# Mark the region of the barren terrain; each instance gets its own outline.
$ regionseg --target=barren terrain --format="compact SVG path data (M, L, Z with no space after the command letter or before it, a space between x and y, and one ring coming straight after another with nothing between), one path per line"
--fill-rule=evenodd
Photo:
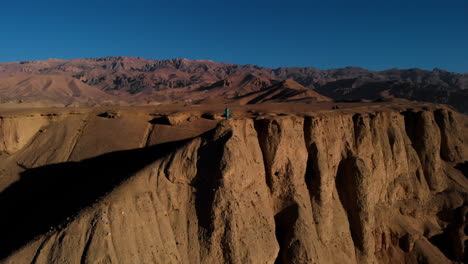
M8 106L35 107L52 105L63 106L150 105L179 102L207 104L214 100L219 103L224 102L243 104L263 102L262 97L270 95L271 102L324 100L330 98L336 100L375 100L381 98L403 98L409 100L448 104L465 113L468 113L468 75L436 69L429 71L418 69L391 69L383 71L372 71L356 67L349 67L337 69L321 70L310 67L284 67L273 69L251 65L240 65L203 60L174 59L156 60L134 57L105 57L68 60L52 59L41 61L28 61L0 63L0 104L2 108Z
M0 108L0 262L5 263L461 263L467 260L468 185L467 172L468 118L448 106L405 101L339 103L313 100L293 103L302 88L295 88L290 101L274 101L275 92L290 94L291 82L270 93L252 91L245 95L246 100L274 100L256 104L232 103L216 99L198 105L181 103L156 106L132 106ZM232 118L226 121L222 115L226 106L231 108Z

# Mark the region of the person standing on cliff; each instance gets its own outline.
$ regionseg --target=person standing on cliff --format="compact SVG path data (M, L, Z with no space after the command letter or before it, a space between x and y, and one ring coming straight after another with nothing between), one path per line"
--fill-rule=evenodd
M229 120L230 116L230 110L227 106L225 109L225 116L226 120Z

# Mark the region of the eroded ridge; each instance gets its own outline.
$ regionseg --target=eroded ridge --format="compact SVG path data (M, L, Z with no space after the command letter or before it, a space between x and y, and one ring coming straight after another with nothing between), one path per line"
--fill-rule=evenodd
M35 235L23 235L21 241L15 239L17 247L1 251L4 263L294 263L445 263L462 262L466 256L465 237L468 180L454 165L464 162L463 138L458 124L450 109L434 110L382 111L355 113L267 116L255 119L243 118L220 122L215 129L190 139L137 149L124 150L71 163L51 165L30 169L23 173L25 177L0 194L0 206L5 209L21 197L19 192L28 190L28 177L44 177L53 173L54 177L71 173L72 181L53 188L74 188L74 194L85 192L94 177L101 177L100 184L92 187L91 195L81 200L73 196L47 197L66 200L54 208L38 195L36 213L43 209L50 213L71 202L75 210L55 217L50 230L45 230L47 217L37 215L43 222L28 229ZM2 236L2 245L16 234L6 229L21 231L15 221L22 217L20 208L14 208L16 219L5 218L0 228L6 236ZM107 173L105 166L115 166ZM35 180L43 189L48 187ZM84 184L82 174L88 175ZM92 121L85 128L92 129ZM86 130L79 138L86 136Z

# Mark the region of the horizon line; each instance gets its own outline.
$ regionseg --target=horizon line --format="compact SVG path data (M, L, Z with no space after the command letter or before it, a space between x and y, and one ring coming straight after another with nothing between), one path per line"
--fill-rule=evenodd
M114 58L130 58L151 60L158 61L166 61L179 59L197 62L198 61L206 61L220 64L224 64L244 66L255 66L259 67L273 70L277 70L283 68L310 68L315 69L321 71L326 71L344 69L353 68L357 68L368 71L375 72L383 72L391 70L399 70L403 71L414 70L420 70L424 71L433 72L437 70L455 74L468 75L468 72L463 72L451 71L436 67L431 70L422 68L415 67L405 68L393 67L382 70L373 70L360 66L354 66L334 67L325 69L312 66L283 66L275 67L263 66L256 64L249 63L245 64L240 64L228 62L215 61L210 59L192 59L180 57L161 59L157 59L138 56L127 56L117 55L119 56L85 57L77 57L68 59L56 58L39 59L23 60L1 61L0 60L0 64L14 63L31 62L35 62L53 60L67 61L78 60L89 60L93 59Z

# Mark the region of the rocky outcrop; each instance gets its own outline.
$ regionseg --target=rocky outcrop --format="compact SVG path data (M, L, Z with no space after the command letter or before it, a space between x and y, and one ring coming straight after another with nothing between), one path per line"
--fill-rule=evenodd
M16 215L2 220L0 228L3 232L1 255L5 263L306 263L445 263L462 262L467 253L465 232L468 180L452 166L462 161L462 140L451 110L434 111L421 110L341 113L325 112L301 116L288 115L224 121L215 129L193 139L107 154L74 163L66 163L35 168L23 173L23 178L0 194L0 209L15 201L15 197L35 178L70 174L70 183L61 178L66 187L74 186L75 193L89 184L81 182L80 178L93 179L106 168L113 168L110 173L99 174L102 182L88 188L86 199L79 200L73 195L63 195L62 205L52 206L38 194L34 199L37 211L56 212L69 203L76 206L76 213L56 214L51 229L19 242L14 230L18 227ZM44 230L48 223L42 215L42 224L33 223L32 230ZM15 248L7 243L16 240ZM15 207L19 216L22 208Z
M462 145L463 145L463 140L461 137L461 133L459 130L459 126L452 112L445 109L440 109L435 112L435 120L440 128L441 138L441 156L444 160L453 162L462 159L464 156Z

